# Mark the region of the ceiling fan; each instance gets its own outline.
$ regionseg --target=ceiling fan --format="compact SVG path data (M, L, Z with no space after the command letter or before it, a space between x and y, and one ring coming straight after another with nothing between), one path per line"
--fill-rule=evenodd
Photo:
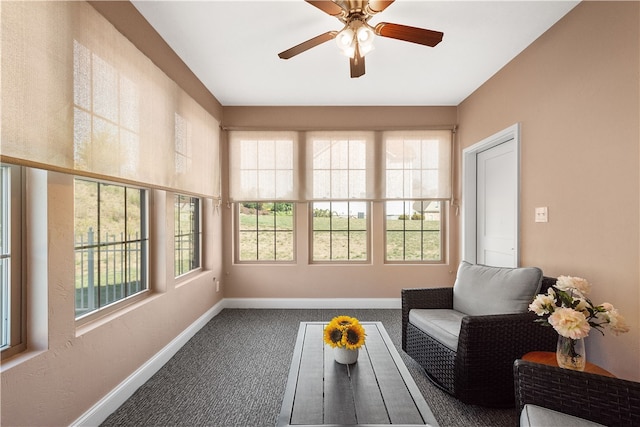
M352 79L365 75L365 63L364 56L373 49L373 39L375 35L401 40L433 47L437 45L443 38L442 32L391 23L381 22L374 27L368 24L369 19L378 13L383 11L395 1L393 0L304 0L308 3L328 14L335 17L345 24L343 29L339 31L329 31L312 38L278 54L281 59L288 59L334 38L342 52L350 58L350 70Z

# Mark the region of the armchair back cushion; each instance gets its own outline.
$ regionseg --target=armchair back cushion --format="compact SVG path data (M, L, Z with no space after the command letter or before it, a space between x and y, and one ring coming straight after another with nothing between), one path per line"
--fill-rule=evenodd
M474 265L462 260L459 266L453 289L453 309L469 315L483 315L521 313L526 312L529 305L540 290L543 275L542 270L536 267L509 268Z

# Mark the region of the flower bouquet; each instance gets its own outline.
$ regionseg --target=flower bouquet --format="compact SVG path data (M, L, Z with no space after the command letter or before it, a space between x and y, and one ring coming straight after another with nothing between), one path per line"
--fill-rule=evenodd
M334 355L335 359L338 363L349 364L353 363L357 360L358 354L358 349L364 344L366 335L364 328L356 318L348 316L336 316L328 323L324 329L324 342L334 348Z
M324 342L333 347L344 347L348 349L358 349L364 344L366 335L363 327L356 318L347 316L339 316L333 318L329 324L324 328Z
M585 358L583 338L587 337L592 327L604 335L603 329L607 327L615 334L628 332L629 328L623 316L609 303L594 305L587 297L591 290L591 284L583 278L567 276L559 276L555 285L550 287L547 293L538 295L529 306L529 310L542 317L535 320L545 326L552 326L559 335L557 353L558 365L572 369L583 370L586 362Z

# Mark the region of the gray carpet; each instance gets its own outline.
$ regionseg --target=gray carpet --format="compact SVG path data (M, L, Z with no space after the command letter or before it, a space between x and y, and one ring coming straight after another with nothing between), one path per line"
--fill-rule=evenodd
M420 367L401 350L401 310L321 309L282 310L262 309L225 309L204 327L164 366L128 400L104 421L103 426L197 426L244 427L275 426L280 410L298 329L300 321L325 321L342 314L354 316L363 321L381 321L394 343L441 426L517 426L515 409L491 409L463 404L440 390L428 381Z

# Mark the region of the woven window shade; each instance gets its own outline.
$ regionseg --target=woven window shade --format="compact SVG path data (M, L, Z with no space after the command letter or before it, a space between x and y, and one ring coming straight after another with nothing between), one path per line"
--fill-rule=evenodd
M375 158L375 136L375 132L341 131L313 131L306 134L307 172L307 180L306 200L346 200L353 199L366 200L375 199Z
M84 2L2 2L0 6L2 63L1 88L2 112L1 151L4 159L16 163L100 178L110 178L216 198L220 197L219 138L219 123L170 79L90 5Z
M433 131L393 131L383 132L383 137L385 164L385 200L426 199L449 199L451 195L451 178L452 132L448 130L437 130Z
M293 201L298 200L299 182L297 162L297 156L298 136L297 132L277 131L229 131L230 173L230 201Z

